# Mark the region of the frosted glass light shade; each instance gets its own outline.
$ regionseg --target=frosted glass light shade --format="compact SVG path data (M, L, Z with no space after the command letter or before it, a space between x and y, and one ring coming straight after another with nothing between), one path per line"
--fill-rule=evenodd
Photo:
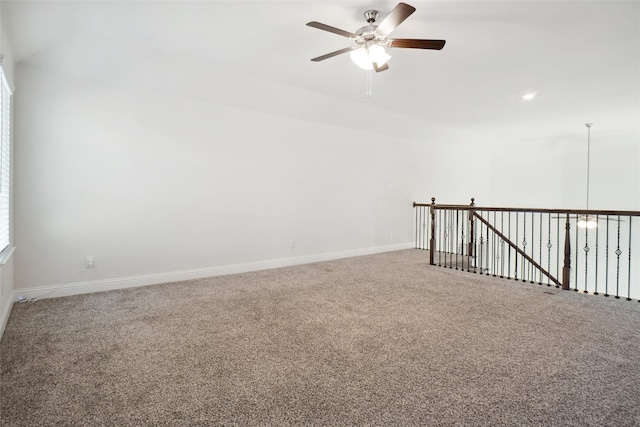
M353 62L361 68L365 70L373 70L373 63L376 63L380 67L384 65L392 57L388 55L383 47L379 45L371 45L373 46L362 47L351 51L350 56Z
M383 65L392 57L387 54L382 46L378 45L374 45L369 48L369 58L371 62L375 62L379 66Z
M351 51L350 56L353 62L361 68L365 70L371 70L373 67L372 63L369 57L369 54L366 48L362 47Z

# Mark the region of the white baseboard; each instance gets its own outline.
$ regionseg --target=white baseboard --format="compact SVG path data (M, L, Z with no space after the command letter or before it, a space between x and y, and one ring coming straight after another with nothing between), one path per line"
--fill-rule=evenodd
M373 247L344 251L268 260L251 263L245 263L181 271L135 276L72 283L52 285L14 290L13 295L13 301L60 297L113 290L152 285L170 282L187 280L233 274L291 266L331 260L413 248L413 243L407 243ZM0 326L4 329L4 322Z
M0 339L2 338L4 331L10 315L13 305L13 299L12 301L11 299L6 302L5 306L0 308Z

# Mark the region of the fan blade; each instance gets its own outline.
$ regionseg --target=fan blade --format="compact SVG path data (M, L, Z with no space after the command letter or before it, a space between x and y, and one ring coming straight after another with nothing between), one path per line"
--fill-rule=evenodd
M355 34L324 24L314 21L305 24L308 26L322 30L334 33L348 38L354 39L357 37Z
M348 48L341 49L321 56L314 58L311 59L311 61L316 62L318 62L338 55L349 52L354 49L351 47L346 47Z
M387 63L386 63L379 67L376 62L372 62L373 66L376 72L381 72L386 70L390 68L389 67Z
M428 49L441 50L444 46L446 42L445 40L432 40L410 39L392 39L387 42L388 47L393 48L409 48Z
M383 36L389 35L396 27L410 16L416 9L413 7L404 3L399 3L380 24L375 31L377 33Z

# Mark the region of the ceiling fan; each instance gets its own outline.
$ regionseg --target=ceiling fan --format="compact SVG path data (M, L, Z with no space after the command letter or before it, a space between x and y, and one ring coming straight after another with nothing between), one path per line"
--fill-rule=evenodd
M374 24L380 12L373 10L369 10L363 13L368 25L360 28L353 33L314 21L307 23L308 26L343 36L355 41L356 45L342 49L311 59L311 61L317 62L349 52L351 53L351 59L360 67L367 70L374 69L377 73L388 69L387 61L391 58L385 51L383 47L394 48L408 48L440 50L444 47L446 40L405 39L388 39L389 34L400 24L410 16L417 9L405 3L399 3L380 24Z

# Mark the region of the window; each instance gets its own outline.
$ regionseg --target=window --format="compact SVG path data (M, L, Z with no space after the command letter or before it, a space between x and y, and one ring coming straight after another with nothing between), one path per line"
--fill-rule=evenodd
M0 167L0 253L4 252L10 245L10 199L11 157L11 106L12 90L9 82L2 67L0 65Z

